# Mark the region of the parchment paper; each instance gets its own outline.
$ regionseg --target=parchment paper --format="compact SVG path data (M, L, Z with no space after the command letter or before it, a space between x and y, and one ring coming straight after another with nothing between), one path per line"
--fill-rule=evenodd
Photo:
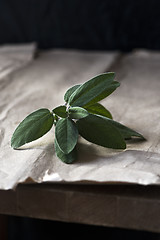
M148 52L143 50L124 55L114 52L90 52L62 50L53 50L40 53L39 57L31 62L26 66L13 73L8 75L8 80L5 85L0 80L0 144L1 148L0 155L0 189L7 189L14 188L18 183L31 180L39 183L48 181L55 182L83 182L88 181L94 183L104 183L117 182L146 184L159 184L160 180L159 176L160 170L160 139L159 141L160 129L160 53L152 52ZM127 146L127 150L123 151L107 149L92 144L80 138L78 147L79 155L78 159L74 164L66 165L56 158L53 145L54 141L54 128L48 133L40 139L25 145L19 150L13 150L10 146L10 140L13 132L16 127L28 114L37 109L45 107L51 109L60 104L64 104L63 97L66 90L74 84L82 83L95 75L107 71L115 71L117 80L121 82L121 86L110 96L103 103L113 114L114 119L143 134L147 141L142 142L136 140L128 141ZM26 52L32 52L26 48Z

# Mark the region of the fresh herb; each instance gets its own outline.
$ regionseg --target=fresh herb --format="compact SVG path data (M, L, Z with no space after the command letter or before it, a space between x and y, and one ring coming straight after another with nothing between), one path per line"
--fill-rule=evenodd
M65 104L55 108L51 111L47 109L40 109L27 116L18 126L14 132L11 141L11 146L16 149L27 143L31 142L41 137L51 129L54 124L55 128L55 137L54 146L57 157L66 163L72 163L77 157L77 153L76 148L79 135L93 143L107 148L120 149L125 149L126 145L125 140L130 139L133 137L144 138L141 134L113 120L110 112L102 105L98 102L100 101L108 96L120 86L120 83L114 80L115 74L112 72L108 72L97 76L80 85L76 85L67 90L64 96Z

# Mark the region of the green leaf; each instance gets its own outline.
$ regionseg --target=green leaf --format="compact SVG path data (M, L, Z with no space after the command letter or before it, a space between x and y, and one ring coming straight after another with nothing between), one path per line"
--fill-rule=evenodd
M90 114L90 115L85 118L78 120L76 124L77 124L78 130L80 135L87 140L98 145L109 148L118 149L125 149L126 147L125 141L119 131L108 121L107 121L103 118L102 117Z
M52 112L56 114L57 115L62 118L66 118L67 117L66 106L62 105L64 106L59 106L53 109Z
M40 109L36 111L27 116L18 126L14 132L11 141L11 145L13 148L17 148L25 144L33 141L41 137L48 132L51 128L53 124L54 120L53 114L47 109Z
M65 94L64 97L65 102L67 102L67 104L70 97L76 89L80 87L82 85L78 84L80 85L76 85L68 89Z
M103 99L109 95L120 85L118 82L114 81L114 73L112 72L108 72L110 73L104 73L93 78L83 84L74 91L70 97L68 101L69 105L73 107L73 106L77 106L81 107L91 105Z
M56 125L55 131L55 135L57 143L62 152L66 154L70 153L74 148L77 142L78 136L78 131L75 124L71 119L65 118L58 120L58 121Z
M77 152L76 147L69 153L67 154L63 153L59 147L57 143L56 138L54 143L56 144L54 144L56 156L63 162L69 164L76 160L77 158Z
M86 110L90 113L98 115L101 115L109 118L112 119L112 115L111 114L104 106L99 103L95 103L95 104L85 107Z
M130 128L127 127L123 125L118 122L114 121L110 119L106 119L106 121L109 121L113 126L117 128L123 137L123 138L127 140L127 139L131 139L131 137L138 137L144 140L145 138L139 133Z
M69 117L73 119L80 119L85 117L89 115L88 111L86 109L79 107L70 107L68 113L69 111Z

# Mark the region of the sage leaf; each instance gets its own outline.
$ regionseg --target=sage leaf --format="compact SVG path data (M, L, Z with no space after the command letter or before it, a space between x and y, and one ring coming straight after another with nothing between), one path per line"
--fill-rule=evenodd
M67 154L63 153L59 147L56 140L55 139L54 145L56 156L63 162L67 164L69 164L76 160L77 158L77 152L76 147L69 153Z
M69 117L73 119L80 119L85 117L89 115L88 111L86 109L79 107L70 107L68 113L69 111Z
M91 142L104 147L116 149L125 149L126 147L125 141L120 133L111 123L100 116L96 116L96 115L91 114L85 118L81 119L76 122L76 124L78 128L79 133L82 137Z
M87 107L85 107L85 108L88 112L93 114L105 116L106 117L112 119L112 115L111 114L104 106L99 103L96 103Z
M17 148L25 144L33 141L41 137L48 132L51 128L53 124L54 120L53 114L47 109L43 108L36 111L27 116L18 126L14 132L12 136L11 142L11 146L14 148Z
M80 85L76 85L68 89L65 94L64 97L65 102L67 102L67 104L70 97L76 89L80 87L82 85L78 84Z
M67 114L66 110L66 106L62 105L64 106L59 106L53 109L52 112L59 116L59 117L66 118L68 114Z
M85 106L91 105L103 99L109 95L120 85L118 82L114 81L114 75L116 75L112 72L107 72L109 73L104 73L93 78L83 84L74 91L70 97L68 101L69 105L73 107L76 106L82 107Z
M55 128L55 135L57 143L62 152L66 154L70 153L74 148L77 142L78 136L78 132L77 128L75 124L71 119L67 118L63 118L59 120L58 121Z
M125 140L130 139L133 137L137 137L143 139L141 140L145 140L145 138L139 133L130 128L129 128L124 125L120 123L110 119L106 119L106 121L108 121L116 128L117 128Z

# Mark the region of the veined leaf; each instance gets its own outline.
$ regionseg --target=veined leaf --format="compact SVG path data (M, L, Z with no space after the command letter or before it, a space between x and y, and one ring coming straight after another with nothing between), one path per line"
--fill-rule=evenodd
M54 118L52 113L47 109L40 109L36 111L27 116L18 126L14 132L11 141L11 145L13 148L17 148L25 144L33 141L41 137L48 132L51 128L53 124Z
M86 109L79 107L73 107L69 108L69 117L73 119L80 119L85 117L89 115L88 111Z
M104 106L99 103L95 103L95 104L85 107L86 110L90 113L98 115L101 115L109 118L112 119L112 115L111 114Z
M76 147L69 153L67 154L63 153L59 147L55 138L54 146L56 155L62 162L69 164L76 160L77 156L77 152Z
M64 106L59 106L53 109L52 112L59 116L59 117L66 118L67 117L66 106L62 105Z
M93 78L83 84L74 91L70 97L68 101L69 105L73 107L76 106L82 107L85 106L91 105L103 99L109 95L120 85L118 82L114 81L114 75L116 75L112 72L107 72L109 73L104 73Z
M66 154L70 153L74 148L77 142L78 136L78 132L77 128L75 124L71 119L65 118L58 120L58 121L56 125L55 131L55 135L57 143L62 152Z
M125 149L126 147L125 141L120 133L111 123L100 116L98 116L90 114L90 115L85 118L81 119L76 122L78 129L80 135L87 140L98 145L109 148L118 149Z
M65 94L64 97L65 102L67 102L67 104L70 97L76 89L80 87L82 85L78 84L80 85L76 85L68 89Z
M130 128L127 127L123 125L118 122L114 121L110 119L106 119L106 121L108 121L116 128L117 128L123 137L123 138L127 140L127 139L131 139L131 137L138 137L144 140L145 138L139 133Z
M93 98L93 100L92 100L86 104L85 103L84 108L85 106L89 106L102 100L108 96L113 92L117 89L116 88L120 86L120 83L116 81L111 82L109 85L108 83L108 87L104 88L106 89L100 93L97 97Z

